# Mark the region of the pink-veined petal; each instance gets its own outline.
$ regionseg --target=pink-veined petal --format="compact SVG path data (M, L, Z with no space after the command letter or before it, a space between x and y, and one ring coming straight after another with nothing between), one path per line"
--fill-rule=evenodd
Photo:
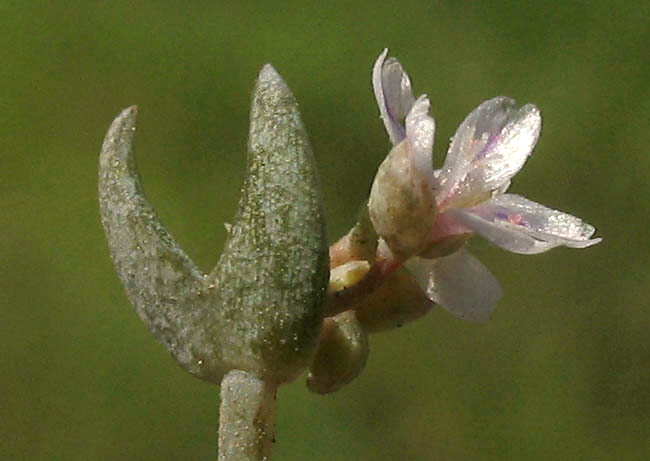
M411 258L405 263L405 267L413 274L420 287L429 298L440 305L454 315L463 319L474 322L487 322L497 302L503 295L498 281L482 263L462 248L451 255L437 259Z
M407 139L413 151L412 162L414 169L426 184L433 185L434 180L432 158L435 128L435 121L428 113L430 104L426 95L422 95L417 99L406 117L406 133Z
M502 248L515 253L524 254L535 254L544 252L559 245L558 243L545 242L534 239L533 237L514 226L496 224L492 222L466 210L458 209L447 210L446 214L453 215L455 221L463 225L469 230L478 234L490 242Z
M398 60L392 57L386 60L388 49L384 49L377 59L373 67L372 78L373 88L383 122L392 144L396 145L404 139L407 134L403 123L414 102L410 80Z
M489 198L497 191L503 193L510 179L521 169L535 146L541 130L541 116L539 110L530 103L518 109L514 100L504 97L497 97L483 103L470 113L458 129L452 141L440 175L440 189L437 194L437 199L441 208L457 208L473 205Z
M564 246L574 248L584 248L598 243L603 239L597 238L591 238L595 231L594 227L574 216L552 209L520 196L512 194L507 194L493 198L475 207L463 210L449 210L456 220L468 228L484 237L489 241L505 249L516 253L529 254L541 253L557 246Z

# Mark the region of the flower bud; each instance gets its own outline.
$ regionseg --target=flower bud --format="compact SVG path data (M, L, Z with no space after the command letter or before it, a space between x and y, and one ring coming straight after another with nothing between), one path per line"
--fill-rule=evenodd
M311 366L307 381L308 388L313 392L323 394L336 391L356 378L364 368L367 360L369 349L367 334L358 322L354 311L346 311L333 317L329 317L324 320L321 340Z

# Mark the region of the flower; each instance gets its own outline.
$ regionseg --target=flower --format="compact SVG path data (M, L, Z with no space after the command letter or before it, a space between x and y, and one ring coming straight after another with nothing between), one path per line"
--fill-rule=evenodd
M600 242L601 238L591 238L596 228L576 217L547 207L518 195L506 193L512 177L521 169L533 150L540 133L541 117L539 110L531 103L518 108L514 100L500 96L484 102L468 115L454 135L442 168L433 172L432 159L434 120L428 115L429 101L425 95L414 100L409 77L395 58L386 59L387 50L383 50L374 65L372 81L381 117L394 148L381 166L373 187L369 203L370 215L378 234L395 253L407 257L404 265L414 276L427 297L458 316L473 321L487 321L501 294L499 283L486 267L464 248L466 240L475 233L507 251L524 254L540 253L558 246L584 248ZM418 212L407 219L399 215L400 226L392 222L396 217L385 211L390 208L374 197L381 196L380 171L396 152L408 160L408 166L394 169L392 182L404 185L410 182L415 187L409 201L428 204L427 194L434 205L428 208L436 215L434 221L422 214L423 206L409 206L408 210ZM409 235L403 224L418 222L417 231ZM403 191L399 194L383 194L385 200L408 195ZM422 223L433 222L425 236L421 231ZM399 245L403 241L408 241L409 245ZM403 210L403 202L396 205Z
M384 61L388 50L384 50L373 68L373 84L381 115L393 146L389 154L379 168L371 189L369 200L369 215L375 229L383 238L396 256L406 258L419 250L430 230L435 218L435 198L431 193L435 179L432 167L432 153L435 124L433 119L428 115L429 101L425 94L415 100L412 93L410 80L398 61L393 58Z

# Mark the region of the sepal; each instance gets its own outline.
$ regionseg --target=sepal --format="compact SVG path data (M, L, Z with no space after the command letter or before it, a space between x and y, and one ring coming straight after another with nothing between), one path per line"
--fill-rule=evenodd
M359 323L370 333L380 332L400 327L423 316L431 310L435 305L424 293L413 276L407 270L400 269L393 274L374 292L354 306Z

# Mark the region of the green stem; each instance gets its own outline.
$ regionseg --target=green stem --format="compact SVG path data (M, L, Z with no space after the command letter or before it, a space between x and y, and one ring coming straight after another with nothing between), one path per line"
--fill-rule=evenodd
M219 446L218 461L269 461L271 457L271 450L274 439L273 423L275 408L276 386L270 385L259 378L247 372L239 370L233 370L226 374L221 383L221 400L219 420Z

